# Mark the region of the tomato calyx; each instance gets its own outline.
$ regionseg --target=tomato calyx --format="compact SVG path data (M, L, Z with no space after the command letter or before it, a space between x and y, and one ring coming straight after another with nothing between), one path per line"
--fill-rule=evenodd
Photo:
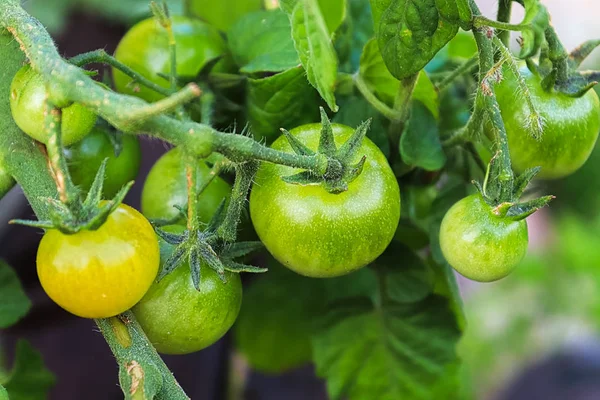
M324 109L320 106L322 129L318 148L316 152L310 149L286 130L281 129L296 154L306 156L315 156L324 155L327 159L327 167L324 175L318 175L311 171L303 171L293 175L281 177L286 183L301 185L323 185L328 192L335 194L348 190L348 184L358 177L361 173L366 160L364 155L357 164L352 162L370 125L370 120L365 121L357 128L352 136L338 149L335 145L333 131L330 121Z
M11 224L16 224L45 229L56 229L65 234L74 234L83 230L96 230L102 226L112 212L120 206L128 192L135 182L131 181L121 188L112 200L103 200L102 195L107 163L108 159L104 159L98 170L92 185L84 201L78 201L72 205L68 205L54 198L42 198L48 208L49 219L40 221L15 219L10 221ZM76 193L79 197L80 192Z
M500 179L502 172L499 161L499 151L492 158L488 165L483 185L475 181L472 182L477 188L484 200L490 207L493 214L498 217L504 218L505 217L517 221L524 219L538 210L546 206L556 196L549 195L522 202L521 203L520 199L534 177L538 174L541 169L540 167L530 168L515 178L508 181Z
M596 40L591 40L586 42L574 49L571 53L567 53L553 28L546 29L547 46L543 48L540 54L539 63L537 64L531 59L527 59L527 66L531 72L542 78L542 87L547 91L557 91L568 96L576 98L581 97L596 85L600 79L600 71L579 71L577 70L585 59L589 56L596 47L600 46L600 41Z
M165 262L157 278L158 282L181 264L184 258L188 258L193 283L196 289L200 291L201 265L206 265L215 271L223 282L227 282L225 271L238 273L243 272L263 273L268 269L240 263L235 260L263 247L261 241L238 242L230 243L222 239L218 232L224 218L225 202L224 200L205 229L184 230L180 233L174 233L155 227L156 234L167 243L176 247Z

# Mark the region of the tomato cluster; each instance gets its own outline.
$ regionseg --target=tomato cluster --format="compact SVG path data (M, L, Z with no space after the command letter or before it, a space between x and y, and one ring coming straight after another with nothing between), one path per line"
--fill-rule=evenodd
M131 309L157 351L168 354L183 354L200 350L220 339L232 327L241 307L242 286L239 274L230 272L219 274L211 263L201 262L199 287L194 287L193 268L184 261L158 281L156 276L176 249L157 237L148 219L168 233L181 233L191 227L183 210L188 206L188 156L184 147L174 147L154 164L144 184L141 201L142 214L121 204L98 229L68 234L56 229L47 230L38 249L37 265L41 286L56 303L73 314L88 318L107 318ZM324 151L325 120L320 124L304 124L275 139L270 149L292 154L301 150L327 159L327 170L321 175L279 164L262 162L255 176L249 198L249 211L254 229L269 253L283 265L300 275L318 278L340 277L372 264L393 241L402 214L399 181L422 178L419 170L392 153L393 169L379 146L365 136L350 159L338 159ZM594 91L575 96L547 86L539 71L504 69L494 89L506 131L513 169L520 173L539 166L541 179L561 178L575 172L588 159L600 132L600 103ZM209 74L231 75L236 71L226 38L220 30L231 25L220 16L213 17L219 29L197 18L173 15L169 28L153 17L137 23L124 35L115 52L115 61L137 72L152 84L144 86L115 66L112 71L115 91L154 103L191 80L210 90ZM506 277L525 256L528 242L527 222L500 210L502 201L486 198L485 189L480 193L464 197L447 210L439 228L439 249L449 264L469 279L487 282ZM104 196L112 197L137 176L141 160L140 144L135 136L110 131L84 103L62 104L61 138L72 180L83 196L93 185L95 175L105 159ZM26 65L15 75L10 90L10 106L16 124L25 133L44 145L51 139L45 125L49 100L43 77ZM198 223L206 227L235 199L229 179L214 175L212 159L202 159L197 162ZM336 151L350 143L356 130L343 124L330 125ZM380 124L378 135L390 131L388 147L397 154L402 129L394 123ZM428 187L441 186L450 178L439 171L428 171ZM270 79L276 71L264 71L254 65L253 74L238 81ZM462 124L454 115L439 118L451 130ZM328 180L343 178L344 190L331 190ZM184 108L179 117L200 120L200 115ZM525 90L531 101L515 101L515 95ZM359 167L351 179L345 174L350 165ZM247 4L249 11L260 7L260 1ZM192 4L191 10L199 15L203 11ZM172 70L173 39L176 71ZM290 64L297 69L298 63L294 57ZM433 196L427 204L428 212L434 201ZM297 182L285 178L301 176ZM539 125L533 134L532 123Z

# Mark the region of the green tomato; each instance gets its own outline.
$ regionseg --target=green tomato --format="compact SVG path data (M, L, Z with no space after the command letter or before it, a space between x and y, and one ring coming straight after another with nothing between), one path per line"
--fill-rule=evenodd
M38 141L47 144L49 137L46 132L44 120L47 94L42 76L35 71L27 64L17 72L12 81L10 91L10 105L13 118L18 127L29 136ZM61 136L63 145L67 146L80 140L91 131L95 124L97 117L91 110L78 103L74 103L62 109Z
M574 98L555 91L545 91L541 85L541 78L533 74L526 68L521 68L521 73L530 92L533 105L543 118L543 132L540 139L534 138L527 124L531 119L531 113L527 103L524 99L516 96L522 91L518 87L516 77L508 68L504 68L504 78L500 84L495 85L497 98L506 128L513 166L518 173L538 165L542 167L538 177L545 179L561 178L571 174L581 167L591 154L600 131L600 102L596 94L592 89L580 97Z
M94 128L91 133L78 143L64 150L65 155L69 165L69 170L74 183L85 191L89 191L99 167L104 159L108 158L103 189L104 198L113 198L122 187L137 176L141 161L141 151L139 142L136 136L124 134L122 138L122 149L117 157L115 150L108 133L99 128Z
M168 75L170 71L170 62L169 39L166 29L161 26L155 18L150 18L140 22L132 27L121 40L115 52L115 58L153 82L165 88L169 88L170 84L168 80L161 77L159 73ZM195 77L208 61L225 54L227 50L226 42L215 28L198 20L180 16L172 16L172 27L176 43L177 76L186 77ZM113 67L113 75L116 88L119 92L136 96L150 102L162 99L162 95L142 85L133 84L131 78ZM220 61L214 70L219 71L226 68L224 61Z
M161 354L186 354L204 349L219 340L231 327L235 321L241 307L242 297L242 286L239 274L226 272L226 283L222 282L216 272L206 265L202 264L199 291L194 288L189 263L183 263L159 282L154 283L143 298L132 310L150 341ZM161 241L161 258L173 251L173 247ZM183 228L178 226L163 227L167 232L181 232Z
M516 221L506 217L500 217L494 214L491 207L485 202L480 194L474 194L459 201L452 206L443 218L440 229L440 246L445 258L454 269L467 278L482 282L490 282L503 278L512 272L525 256L528 245L528 235L527 224L525 220Z
M174 206L184 207L187 203L187 188L186 169L182 150L176 147L162 156L152 168L147 178L142 193L141 206L143 214L150 219L174 220L180 213ZM198 215L201 222L208 223L223 199L229 199L231 192L231 186L217 175L198 197L200 205ZM201 159L198 165L198 187L202 186L210 177L210 169Z
M286 183L280 178L299 172L293 168L264 162L257 173L250 198L250 213L256 232L271 254L284 265L300 274L313 277L332 277L347 274L370 263L382 253L393 238L400 216L400 193L396 179L385 157L374 143L366 137L352 162L358 162L362 156L367 156L362 173L348 185L348 190L338 194L329 193L320 185L303 186ZM321 124L307 124L294 129L290 132L311 149L316 150L321 132ZM332 124L336 144L340 147L353 133L355 129L339 124ZM272 148L287 152L293 152L286 138L282 136L273 143Z

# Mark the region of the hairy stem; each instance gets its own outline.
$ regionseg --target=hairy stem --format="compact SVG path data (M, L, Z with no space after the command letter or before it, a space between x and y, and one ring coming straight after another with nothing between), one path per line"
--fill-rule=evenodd
M62 135L61 128L62 114L60 109L55 107L50 101L46 101L45 122L45 127L46 133L49 139L46 146L50 168L52 173L61 202L71 209L78 210L80 207L79 191L73 183L68 168L67 163L62 150Z
M399 119L400 116L390 107L382 101L378 99L375 95L369 88L366 83L358 73L354 75L354 82L356 87L363 96L372 106L389 120L394 120Z
M483 104L491 127L494 133L500 172L498 176L499 186L501 191L499 195L501 201L512 198L512 184L514 179L514 175L512 170L506 130L501 115L499 106L495 95L493 82L485 78L488 72L494 68L494 59L495 49L493 45L493 35L489 35L489 28L485 29L474 29L474 35L478 49L480 65L479 73L480 77L480 86L477 92L481 92ZM470 0L471 8L476 15L481 13L474 0Z
M506 23L510 22L511 13L512 9L512 0L499 0L498 3L497 20L500 22ZM506 47L508 46L510 41L510 31L506 30L502 30L498 33L498 37Z
M477 55L475 55L456 68L452 71L438 84L435 85L440 92L446 89L459 77L465 74L470 73L474 70L478 63L478 59Z
M110 55L103 49L99 49L89 52L80 54L69 59L72 64L81 67L93 63L100 63L109 65L122 72L126 75L133 79L133 81L138 83L156 92L165 96L168 96L174 93L174 90L168 89L156 84L145 77L119 61L114 57Z

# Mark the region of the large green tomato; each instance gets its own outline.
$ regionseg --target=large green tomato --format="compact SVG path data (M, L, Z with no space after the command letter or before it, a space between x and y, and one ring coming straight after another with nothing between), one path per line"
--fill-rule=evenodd
M186 168L183 158L183 151L176 147L172 149L161 157L151 169L143 188L141 208L144 215L150 219L172 220L180 213L174 206L186 207L187 201L187 189ZM229 199L231 192L231 186L221 178L217 176L212 181L198 197L200 205L198 215L201 222L208 223L223 199ZM210 168L201 160L198 164L198 187L202 186L210 176Z
M10 92L10 105L13 118L18 127L29 136L38 141L46 144L49 138L46 132L44 120L45 116L47 92L42 77L28 65L24 65L15 75L12 82ZM78 103L74 103L62 109L61 132L62 143L67 146L80 140L91 131L95 124L97 117L91 110Z
M499 217L492 212L492 208L485 202L480 194L475 194L462 199L452 206L443 218L440 229L440 246L445 258L454 269L467 278L482 282L490 282L503 278L513 271L526 254L528 243L528 235L527 224L525 220L515 221L506 217Z
M238 274L226 272L226 283L222 282L216 272L203 263L201 268L200 291L196 290L192 281L189 264L187 262L180 265L160 281L153 284L143 298L132 310L150 341L158 351L164 354L185 354L202 350L219 340L233 325L241 308L242 292L241 280ZM161 253L166 256L173 250L171 246L161 241ZM168 232L180 232L184 228L177 226L164 227Z
M115 153L114 147L107 133L101 129L96 128L79 142L68 148L64 152L69 165L69 169L74 183L85 191L89 191L99 167L104 159L108 158L103 189L104 198L113 198L122 187L137 176L141 161L141 151L139 142L136 136L124 134L122 138L122 147L118 157Z
M153 229L149 222L136 210L126 205L120 205L100 228L94 231L82 231L75 234L67 235L53 229L47 231L40 242L37 255L37 271L42 286L50 298L63 308L76 315L87 318L107 318L123 312L135 305L144 295L151 285L157 274L160 260L159 245Z
M569 175L581 167L591 154L600 131L600 102L595 92L591 90L577 99L555 91L545 91L541 85L541 78L533 74L526 68L520 69L530 93L533 104L544 120L543 131L540 139L533 138L528 125L531 113L527 103L523 98L516 96L521 92L514 75L508 68L504 68L504 78L501 83L496 85L496 94L506 128L513 167L519 172L535 166L542 166L538 178L555 179Z
M168 80L161 77L159 73L168 75L170 71L170 58L168 33L153 17L140 22L132 27L124 36L115 51L115 58L153 82L165 88L169 88L170 84ZM198 20L180 16L172 16L172 25L176 43L177 76L195 77L208 61L225 54L227 50L226 42L216 29ZM151 103L164 97L145 86L132 83L132 79L118 70L113 68L113 75L116 88L118 92L137 96ZM224 59L215 66L215 71L225 68Z
M299 172L293 168L263 162L256 176L250 199L250 213L256 232L271 254L284 265L300 274L313 277L332 277L347 274L370 263L382 253L393 238L400 216L400 193L396 179L384 155L374 143L365 138L353 162L358 162L362 156L367 156L362 173L350 183L347 191L337 194L330 194L320 185L305 186L286 183L280 178ZM311 149L317 150L322 124L309 124L294 129L290 132ZM332 124L336 143L339 147L353 134L354 129L341 124ZM292 152L289 142L282 136L273 143L272 148L287 152Z

